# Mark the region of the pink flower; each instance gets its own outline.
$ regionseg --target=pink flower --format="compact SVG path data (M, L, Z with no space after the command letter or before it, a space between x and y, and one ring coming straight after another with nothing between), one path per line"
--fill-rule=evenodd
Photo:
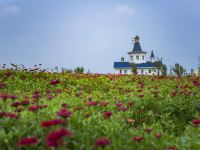
M17 144L18 147L26 146L36 144L38 143L38 139L35 137L27 137L29 138L24 138L20 140Z
M104 112L103 114L104 118L110 118L112 116L112 112Z
M45 127L54 126L59 124L64 125L65 125L65 124L64 120L57 119L53 119L55 120L44 121L39 124L43 127Z
M57 115L61 117L66 118L70 117L72 113L66 109L62 109L58 111L57 114Z
M96 146L101 147L105 148L104 147L111 144L112 143L111 140L110 140L107 138L101 138L97 139L95 143L96 145Z
M49 148L50 147L57 147L63 144L63 138L66 137L71 137L73 134L70 130L63 128L52 132L47 135L46 142Z

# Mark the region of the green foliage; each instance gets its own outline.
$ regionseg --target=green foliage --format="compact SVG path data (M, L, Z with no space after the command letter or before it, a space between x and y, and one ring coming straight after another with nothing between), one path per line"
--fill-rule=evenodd
M158 71L157 75L160 75L160 71L162 68L162 62L160 61L155 61L154 63L155 67L159 70Z
M134 64L131 64L131 70L132 74L135 74L136 76L137 72L137 69L136 64L132 63Z
M167 74L167 66L164 64L162 64L161 69L162 76L166 76Z
M78 68L74 69L74 73L83 74L84 72L84 68L82 67L76 67Z
M192 120L200 118L200 90L199 85L200 81L200 77L187 77L179 78L173 77L122 75L75 74L61 73L32 72L17 70L2 69L0 73L0 112L14 113L18 118L11 118L7 116L0 116L0 149L5 150L35 149L42 150L48 149L45 139L49 133L60 128L68 128L74 133L73 137L67 137L63 139L63 145L55 149L61 150L64 149L76 150L113 149L128 150L137 149L145 150L166 149L171 146L177 149L190 150L197 150L200 146L200 130L199 126L192 125ZM56 114L62 107L63 102L69 106L65 109L73 113L69 118L65 118L66 124L47 127L41 127L41 122L53 119L63 119ZM31 137L33 136L39 139L39 144L25 147L17 147L16 144L19 140L25 137ZM95 140L101 137L107 137L113 143L103 148L98 148L95 144ZM20 102L26 98L32 103L27 105L11 106L15 102ZM9 98L5 100L2 99L2 94L15 95L19 97L14 100ZM37 106L41 106L45 105L46 107L34 112L28 109L32 105ZM112 116L108 119L103 116L103 112L112 112ZM137 136L142 136L144 140L137 142L132 139ZM35 100L33 97L36 90L40 92L40 97ZM51 85L51 81L59 80L59 84ZM92 102L97 102L97 105L88 106ZM155 136L160 133L162 137ZM138 97L142 93L144 97ZM153 129L149 133L147 129ZM49 96L54 96L50 100ZM119 107L115 105L123 104Z
M185 71L184 67L181 65L177 63L176 63L173 68L174 73L179 77L181 77Z

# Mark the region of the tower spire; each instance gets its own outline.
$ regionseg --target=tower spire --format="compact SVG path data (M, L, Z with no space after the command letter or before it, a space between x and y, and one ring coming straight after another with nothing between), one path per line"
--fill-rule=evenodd
M134 38L133 37L133 41L132 39L134 45L133 50L134 51L141 52L142 51L139 40L140 39L138 35Z
M151 52L151 56L149 57L154 58L155 58L153 50Z

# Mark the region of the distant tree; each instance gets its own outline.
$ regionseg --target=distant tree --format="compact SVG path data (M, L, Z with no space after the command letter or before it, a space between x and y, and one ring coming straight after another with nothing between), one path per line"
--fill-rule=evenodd
M59 71L59 67L56 66L54 69L55 69L57 73Z
M137 68L135 63L134 63L132 64L131 65L131 70L132 74L137 74Z
M82 67L76 67L78 68L74 69L74 73L83 74L84 72L84 68Z
M73 70L71 69L65 68L60 69L62 70L62 73L73 73Z
M200 64L198 67L198 72L197 72L199 76L200 74Z
M162 67L162 62L160 61L155 61L154 64L155 66L158 70L157 75L160 75L160 71Z
M167 74L167 66L164 64L162 64L161 69L162 76L166 76Z
M186 72L185 68L181 65L177 63L176 63L173 68L174 73L179 77L181 77L183 74L184 73Z

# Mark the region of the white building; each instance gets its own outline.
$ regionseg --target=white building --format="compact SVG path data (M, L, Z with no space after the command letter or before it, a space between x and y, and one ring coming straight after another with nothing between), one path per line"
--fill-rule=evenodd
M134 39L134 46L132 51L130 52L128 52L129 58L130 59L126 62L124 61L124 57L121 58L121 62L114 62L115 73L118 74L132 74L132 64L135 64L137 69L137 74L152 75L157 75L158 73L158 69L156 68L154 63L159 60L154 59L156 58L155 57L153 51L151 51L150 59L148 61L147 56L147 52L146 52L142 50L140 45L139 36L136 36Z

